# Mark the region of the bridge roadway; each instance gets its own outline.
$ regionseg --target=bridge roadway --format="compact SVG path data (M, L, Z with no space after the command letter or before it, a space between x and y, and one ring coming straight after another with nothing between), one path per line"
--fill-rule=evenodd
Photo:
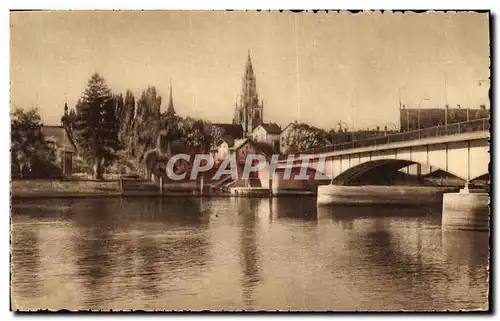
M473 121L423 129L418 131L404 133L344 144L324 147L306 151L300 155L295 155L293 162L286 159L278 161L277 172L273 178L273 187L277 185L281 188L289 184L283 181L283 169L289 167L298 168L302 162L307 162L310 170L320 172L327 176L334 184L346 185L365 174L375 171L393 172L413 164L422 164L430 166L434 169L440 169L456 176L464 180L469 181L489 173L488 169L490 160L489 145L489 119L479 119Z

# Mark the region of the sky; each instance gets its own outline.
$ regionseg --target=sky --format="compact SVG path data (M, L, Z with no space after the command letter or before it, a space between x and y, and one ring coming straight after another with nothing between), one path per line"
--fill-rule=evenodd
M162 110L167 108L170 81L172 82L174 105L178 114L218 122L231 123L241 87L247 56L250 50L259 96L264 102L264 120L284 126L293 121L305 122L326 129L336 127L340 120L357 129L398 124L399 96L402 103L414 108L443 108L445 101L451 106L478 108L482 103L489 107L489 19L487 14L467 13L419 13L366 12L355 14L344 12L317 13L217 11L40 11L36 12L11 12L11 107L29 108L38 107L45 125L59 124L65 101L70 107L74 106L92 73L97 72L104 77L113 92L124 92L129 88L137 97L149 86L155 86L163 99Z

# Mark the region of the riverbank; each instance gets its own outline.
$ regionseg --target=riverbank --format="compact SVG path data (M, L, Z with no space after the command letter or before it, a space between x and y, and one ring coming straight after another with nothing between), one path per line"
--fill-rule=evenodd
M107 180L103 181L97 180L60 180L38 179L36 180L12 180L11 185L11 198L16 199L43 198L76 198L99 197L180 197L184 196L189 197L195 196L216 197L230 196L230 193L226 191L212 190L205 189L202 193L195 182L189 182L170 184L165 184L161 193L158 185L147 181L127 180Z
M24 198L65 197L84 197L115 196L121 195L120 184L118 180L107 181L89 180L72 180L38 179L32 180L20 179L11 181L11 198Z
M282 197L305 196L316 197L316 193L312 191L286 189L272 192L268 189L262 188L239 187L226 190L211 189L209 185L202 191L195 181L170 183L164 185L161 192L158 185L147 181L135 180L57 180L41 179L37 180L12 180L11 185L11 199L51 198L79 198L124 197L266 197ZM422 204L430 201L441 202L443 193L456 191L456 188L446 188L387 186L342 187L329 185L331 187L322 187L329 192L320 192L318 198L318 204L331 203L333 198L335 199L333 203L352 204L368 203L373 204L374 200L388 204L394 203L394 197L398 198L396 203L409 203ZM335 192L330 189L334 188Z

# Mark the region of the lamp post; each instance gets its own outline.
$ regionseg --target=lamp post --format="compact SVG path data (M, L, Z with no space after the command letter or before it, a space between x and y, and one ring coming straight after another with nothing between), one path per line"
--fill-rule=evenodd
M483 84L488 83L490 83L490 79L482 79L478 81L478 86L483 86Z
M427 98L422 98L420 102L419 102L417 114L417 129L420 130L420 108L421 104L423 101L427 101L431 99Z
M401 130L401 124L402 110L401 93L401 88L398 88L398 95L399 101L398 99L399 104L398 109L399 112L398 117L398 121L400 132Z
M409 107L404 105L403 104L403 108L406 108L406 131L410 131L410 127L409 114Z
M351 133L351 141L354 142L354 112L355 114L354 107L354 106L351 102L350 107L350 114L349 119L348 119L352 126Z

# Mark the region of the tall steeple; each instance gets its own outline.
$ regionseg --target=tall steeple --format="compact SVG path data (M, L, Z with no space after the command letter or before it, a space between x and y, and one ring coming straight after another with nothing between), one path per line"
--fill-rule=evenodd
M64 115L68 115L68 110L67 99L67 95L65 92L65 100L64 111Z
M175 115L175 111L173 103L172 85L171 79L170 81L170 92L169 103L167 109L167 114L170 115Z
M262 123L263 108L262 104L259 104L259 97L256 88L256 79L255 77L251 59L250 51L248 51L247 62L246 61L245 73L242 80L242 91L236 107L234 123L237 124L241 124L245 133L248 134L253 131L253 129Z
M254 78L253 72L253 68L252 66L250 50L248 50L248 55L246 67L245 78L247 79Z

